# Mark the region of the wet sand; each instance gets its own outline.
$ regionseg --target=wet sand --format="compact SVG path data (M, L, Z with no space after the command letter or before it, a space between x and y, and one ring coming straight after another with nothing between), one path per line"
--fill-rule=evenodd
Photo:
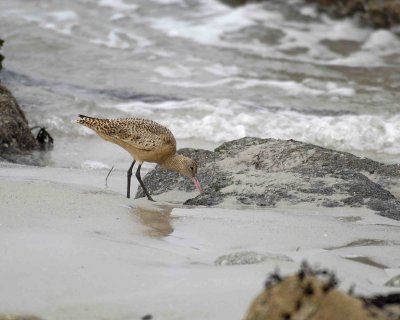
M346 290L354 283L358 294L382 293L396 290L383 285L393 276L400 273L400 249L397 237L400 223L377 215L365 208L326 208L300 207L255 209L233 208L198 208L181 206L183 199L194 195L172 192L157 198L154 204L144 199L126 199L125 194L125 175L115 173L105 186L106 170L88 170L29 167L2 163L0 167L0 281L2 288L0 295L0 313L33 314L48 319L110 319L139 318L149 313L157 319L238 319L243 316L254 296L261 290L267 274L278 267L284 275L297 269L302 260L334 270L341 281L340 287ZM228 262L221 265L217 263L222 258Z

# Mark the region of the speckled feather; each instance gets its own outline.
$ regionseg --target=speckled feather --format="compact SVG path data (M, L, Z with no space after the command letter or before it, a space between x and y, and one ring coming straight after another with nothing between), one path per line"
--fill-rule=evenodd
M82 119L77 120L78 123L82 124L98 133L104 138L109 137L111 141L117 143L117 140L125 143L139 150L151 151L161 146L168 145L173 148L170 149L175 153L176 149L176 141L171 131L167 128L151 120L136 118L103 119L84 116L80 116Z

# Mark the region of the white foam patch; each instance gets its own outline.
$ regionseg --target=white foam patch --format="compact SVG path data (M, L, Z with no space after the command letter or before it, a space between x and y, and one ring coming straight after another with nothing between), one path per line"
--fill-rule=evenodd
M160 17L148 19L153 28L166 32L170 37L181 37L193 40L205 44L217 44L221 43L222 37L226 33L238 31L246 27L249 27L255 24L258 20L269 19L271 15L271 13L264 11L254 10L255 6L253 5L246 6L234 9L227 9L217 15L207 15L204 19L190 20L191 21L178 20L172 17Z
M184 65L177 64L173 66L162 66L156 67L154 71L159 74L166 78L186 78L192 76L192 72L190 68L184 66Z
M363 44L362 49L375 52L398 53L400 52L400 41L398 37L397 37L391 32L387 30L377 30L370 35L365 43Z
M110 21L117 21L122 19L127 18L127 15L121 12L116 12L118 13L114 13L110 18Z
M293 138L297 140L314 143L323 146L343 150L375 151L389 153L400 153L400 144L396 137L400 134L400 115L389 116L375 115L356 115L324 116L304 115L297 112L290 111L286 111L270 115L267 120L268 126L263 131L263 136L287 139Z
M300 9L300 13L305 16L314 17L314 18L318 16L318 13L316 9L316 6L305 6Z
M240 69L236 66L231 65L224 65L217 63L219 64L214 64L210 66L204 68L205 70L214 75L219 76L234 76L239 74L240 73Z
M174 86L188 88L203 88L229 85L237 90L245 90L256 87L262 88L277 89L282 91L289 96L302 96L306 95L311 96L321 96L346 97L353 96L355 92L354 88L341 86L334 82L318 82L310 79L306 79L301 82L298 82L290 80L264 80L233 77L226 77L219 80L205 82L183 81L164 81L157 79L152 80L156 82L160 82L164 85ZM165 77L173 78L173 77L177 78L176 73L163 69L162 70L155 70Z
M318 96L323 95L346 96L350 96L354 95L354 89L345 87L339 87L336 83L332 82L327 82L324 87L318 88L314 88L307 85L307 81L300 82L290 81L269 80L265 81L261 80L248 80L240 84L235 86L236 89L245 89L256 86L259 87L265 86L279 89L284 91L290 96L307 95Z
M123 29L119 28L114 28L104 38L100 38L92 39L89 41L97 45L103 46L114 49L120 49L124 50L132 48L141 49L153 45L153 42L144 37L133 32L127 31Z
M131 32L125 32L119 31L123 34L127 36L126 37L135 42L134 48L144 48L150 46L154 44L153 41L152 41L147 38L135 33Z
M108 34L106 39L93 39L89 42L99 45L114 49L128 49L130 48L130 44L126 41L122 40L118 33L114 31L110 31Z
M236 79L232 78L223 78L223 79L211 81L204 82L184 81L161 81L163 85L175 86L179 87L188 88L208 88L208 87L212 88L218 86L235 83ZM160 80L158 79L152 79L153 82L160 82Z
M76 12L70 10L67 10L63 11L59 11L51 12L47 15L50 17L62 22L67 21L73 20L77 20L79 17Z
M98 4L101 6L110 7L116 10L122 10L124 11L129 10L133 11L137 9L138 7L138 5L134 4L127 4L125 1L121 0L100 0Z
M81 168L86 169L92 169L96 170L101 169L110 169L111 167L106 164L99 161L93 160L86 160L81 164Z

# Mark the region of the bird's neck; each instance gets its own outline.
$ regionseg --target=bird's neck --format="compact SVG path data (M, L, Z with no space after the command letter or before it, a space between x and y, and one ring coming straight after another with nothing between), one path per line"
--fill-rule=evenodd
M177 154L167 158L164 162L160 164L163 167L169 170L180 172L182 167L183 161L184 156Z

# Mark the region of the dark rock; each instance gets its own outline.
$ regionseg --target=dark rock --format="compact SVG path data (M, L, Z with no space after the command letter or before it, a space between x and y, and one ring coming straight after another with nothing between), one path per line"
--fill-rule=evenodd
M317 4L319 10L326 13L335 18L342 18L355 16L364 24L373 27L377 29L384 28L386 29L391 28L400 24L400 0L339 0L341 1L333 0L305 0L308 2ZM221 2L233 7L241 6L250 3L265 1L268 0L220 0Z
M375 28L390 28L396 25L400 24L400 2L397 0L343 0L339 1L333 0L306 0L309 2L317 3L319 8L332 16L340 18L354 16L358 16L362 22Z
M244 5L247 3L255 2L257 1L247 0L219 0L223 3L227 5L232 7L236 7Z
M0 71L2 68L2 62L4 59L4 57L1 53L0 56ZM4 40L0 39L0 49L1 49L4 43Z
M185 204L196 205L215 206L225 201L232 204L265 207L311 203L315 206L332 207L350 206L355 207L365 206L393 219L400 219L400 201L390 192L390 188L398 187L400 179L400 165L387 165L365 158L360 158L349 153L336 151L292 140L263 139L248 137L224 143L213 152L204 150L183 149L178 152L197 160L199 168L198 177L205 191L194 198L187 200ZM190 179L158 167L143 178L150 193L156 195L172 190L194 191L194 186ZM140 187L135 198L144 197ZM386 190L382 185L389 186Z
M36 149L38 147L37 142L33 136L29 128L28 123L23 112L11 92L4 86L0 84L0 155L14 153L19 153Z

